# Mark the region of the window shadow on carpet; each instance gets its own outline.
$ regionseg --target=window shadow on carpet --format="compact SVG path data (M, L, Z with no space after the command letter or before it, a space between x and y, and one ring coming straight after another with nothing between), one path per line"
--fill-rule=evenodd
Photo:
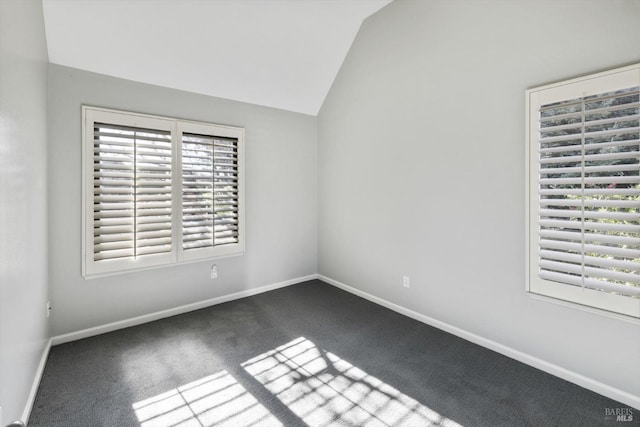
M441 415L407 395L337 356L319 347L305 337L300 337L285 344L242 363L242 368L304 423L311 426L350 425L385 426L436 426L453 427L459 424ZM226 370L135 403L133 407L141 427L168 427L249 426L283 426L282 422L264 406Z

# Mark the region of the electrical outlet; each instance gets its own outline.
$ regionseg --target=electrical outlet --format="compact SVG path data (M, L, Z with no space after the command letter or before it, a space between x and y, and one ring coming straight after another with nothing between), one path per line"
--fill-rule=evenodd
M217 264L216 266L215 264L211 266L210 275L211 279L215 279L218 277L218 273Z
M410 288L410 280L409 276L403 276L403 286L406 288Z
M50 316L51 310L51 308L52 310L50 301L47 301L46 308L46 317L49 318Z

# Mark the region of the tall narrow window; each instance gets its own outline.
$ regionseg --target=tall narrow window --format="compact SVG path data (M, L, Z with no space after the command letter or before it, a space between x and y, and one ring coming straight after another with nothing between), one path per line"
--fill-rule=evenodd
M185 261L241 254L243 250L243 129L94 108L84 106L84 196L85 204L84 274L88 276L170 264Z
M93 167L94 248L93 253L94 261L124 258L136 258L143 255L165 253L171 253L171 132L94 122Z
M205 126L180 126L182 169L182 249L185 260L200 257L212 252L226 253L240 242L240 199L239 140L230 133L218 132Z
M640 67L634 66L534 89L528 90L529 112L529 291L640 318Z

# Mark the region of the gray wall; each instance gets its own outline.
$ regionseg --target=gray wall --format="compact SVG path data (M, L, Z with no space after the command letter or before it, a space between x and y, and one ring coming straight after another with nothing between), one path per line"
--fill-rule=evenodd
M0 5L0 404L2 408L1 425L21 417L48 337L48 326L45 309L47 298L47 241L46 223L47 201L46 186L47 148L46 144L47 54L41 1L1 0Z
M52 315L52 335L68 333L257 287L317 273L316 120L310 116L133 82L51 64L49 74L49 238ZM246 252L244 256L217 260L219 277L216 281L209 278L210 261L86 280L81 275L81 109L82 104L244 127L246 134Z
M632 323L535 299L525 293L525 184L525 88L640 60L640 1L634 0L582 1L395 1L364 23L318 116L319 224L319 273L371 294L633 394L640 395L640 326ZM402 275L411 277L411 289L402 288Z

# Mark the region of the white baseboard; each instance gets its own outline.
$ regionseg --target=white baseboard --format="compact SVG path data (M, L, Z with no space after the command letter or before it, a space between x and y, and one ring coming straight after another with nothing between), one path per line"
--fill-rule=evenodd
M46 343L39 363L36 371L32 385L21 419L27 426L31 412L44 371L49 353L52 343L52 339L48 339Z
M640 397L600 382L551 363L467 331L419 313L347 285L331 278L319 274L318 279L365 299L426 324L437 328L521 362L580 386L640 410Z
M51 341L51 345L56 345L106 333L121 329L146 323L164 318L189 312L238 299L247 297L318 278L317 274L305 276L276 283L234 293L198 302L177 307L144 315L111 323L82 330L52 337Z

